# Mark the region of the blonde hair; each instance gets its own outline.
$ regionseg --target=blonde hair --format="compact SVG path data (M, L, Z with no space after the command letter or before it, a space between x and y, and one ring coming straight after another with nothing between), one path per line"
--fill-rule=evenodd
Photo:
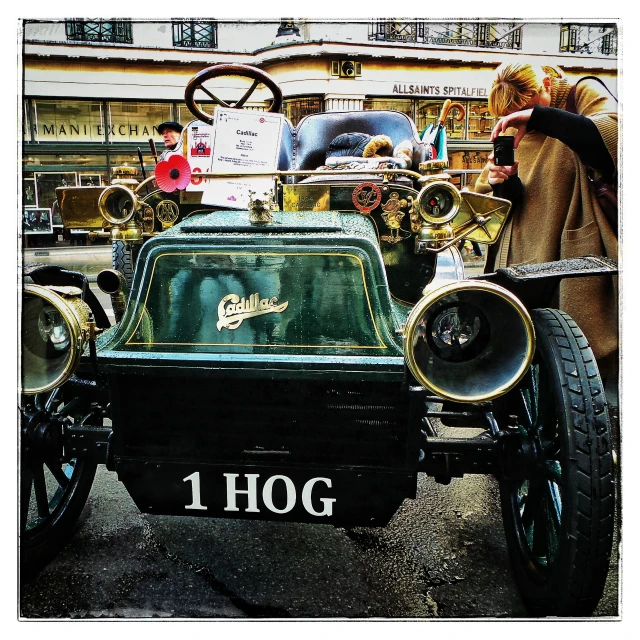
M491 115L495 117L502 117L512 112L521 110L543 87L545 75L541 67L535 67L528 63L503 63L497 70L497 75L492 85L489 96L488 105Z

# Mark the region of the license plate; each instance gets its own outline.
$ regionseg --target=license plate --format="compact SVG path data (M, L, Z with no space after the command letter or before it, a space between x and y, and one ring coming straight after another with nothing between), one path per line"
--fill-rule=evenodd
M413 497L416 479L415 473L403 471L348 469L317 469L269 466L173 463L118 459L116 463L117 473L141 511L157 514L279 520L302 522L381 525L387 522L405 497Z

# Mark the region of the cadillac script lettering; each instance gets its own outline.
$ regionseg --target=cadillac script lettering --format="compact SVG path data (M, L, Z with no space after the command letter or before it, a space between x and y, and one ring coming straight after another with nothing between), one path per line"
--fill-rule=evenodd
M288 306L288 301L280 304L277 297L261 299L258 292L249 296L248 300L235 294L229 294L222 298L218 306L218 315L219 319L216 326L219 332L224 328L232 330L237 329L242 323L246 319L270 313L282 313Z

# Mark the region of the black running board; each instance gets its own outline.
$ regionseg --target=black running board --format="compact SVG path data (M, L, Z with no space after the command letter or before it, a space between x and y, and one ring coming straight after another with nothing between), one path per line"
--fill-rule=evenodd
M485 280L504 287L513 293L530 309L548 306L555 291L560 281L565 278L603 276L612 276L618 274L618 265L613 260L599 256L586 256L582 257L544 263L521 265L498 269L496 272L469 277L473 280Z

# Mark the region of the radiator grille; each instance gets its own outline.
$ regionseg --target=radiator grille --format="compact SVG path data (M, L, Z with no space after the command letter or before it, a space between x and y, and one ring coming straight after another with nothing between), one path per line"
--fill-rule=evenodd
M408 452L409 410L407 396L401 392L400 384L366 383L347 383L331 386L319 383L241 380L226 381L208 378L164 378L144 376L119 376L113 404L113 423L119 455L196 459L204 461L273 462L368 466L406 469L409 460L415 460L418 452Z

